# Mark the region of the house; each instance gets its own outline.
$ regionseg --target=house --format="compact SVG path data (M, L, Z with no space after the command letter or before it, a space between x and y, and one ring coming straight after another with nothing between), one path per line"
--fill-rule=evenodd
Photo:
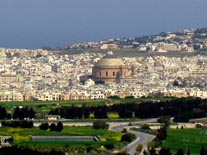
M10 136L0 136L0 147L10 147L12 142L13 142L13 138Z
M47 120L51 121L55 120L59 120L61 118L60 115L48 115L44 118Z

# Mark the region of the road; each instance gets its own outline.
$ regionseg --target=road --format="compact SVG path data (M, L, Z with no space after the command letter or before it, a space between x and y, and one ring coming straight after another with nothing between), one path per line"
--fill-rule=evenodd
M132 142L123 148L122 150L126 150L130 155L134 155L136 152L136 148L138 144L142 144L143 145L143 149L144 149L148 146L146 145L155 138L155 135L152 135L141 132L130 130L129 129L132 126L128 126L129 122L128 124L124 123L119 125L115 124L112 124L114 125L110 127L111 130L116 131L121 131L125 128L129 130L127 131L134 134L135 134L137 138ZM144 120L137 122L134 123L136 124L143 124L153 122L157 119L150 119L148 120Z
M148 143L152 141L155 137L155 135L152 135L141 132L135 131L130 130L129 132L133 133L137 136L136 140L129 144L125 147L122 149L125 150L131 155L134 155L136 152L136 148L138 144L142 144L143 146L143 150L146 148Z
M61 122L64 124L62 125L67 126L92 126L93 124L93 122L67 122L67 120ZM116 127L120 128L120 130L116 129L116 131L122 131L123 127L122 126L126 127L127 126L129 125L129 122L107 122L108 125L109 123L110 128L112 128L116 126ZM157 119L153 118L155 119L150 119L142 120L134 122L131 122L132 125L141 124L149 123L154 122L156 122ZM36 121L32 124L35 124L33 125L37 127L43 122L38 122ZM118 127L119 126L121 127Z

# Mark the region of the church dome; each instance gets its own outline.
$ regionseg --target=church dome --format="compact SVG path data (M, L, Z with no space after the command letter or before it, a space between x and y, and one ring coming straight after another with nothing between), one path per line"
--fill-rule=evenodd
M114 57L110 55L108 55L102 58L102 59L97 62L96 62L94 66L96 67L107 66L124 66L124 64L122 60L118 58Z

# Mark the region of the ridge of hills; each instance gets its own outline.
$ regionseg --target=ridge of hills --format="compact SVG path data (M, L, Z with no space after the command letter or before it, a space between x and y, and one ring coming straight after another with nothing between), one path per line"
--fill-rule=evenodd
M53 49L49 47L42 47L42 49L51 50L69 51L74 50L78 51L79 50L98 50L102 51L107 50L133 50L145 52L154 52L152 51L159 52L180 51L192 52L197 51L207 51L207 27L203 28L184 29L176 32L162 32L158 34L154 35L136 37L132 38L113 38L100 41L95 41L78 43L70 45L71 46L62 47L58 47L54 49Z

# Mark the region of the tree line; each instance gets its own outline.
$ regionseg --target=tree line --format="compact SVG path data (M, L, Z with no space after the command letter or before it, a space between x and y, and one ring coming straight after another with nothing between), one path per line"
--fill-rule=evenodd
M190 120L188 119L205 117L207 113L207 99L195 98L179 98L163 101L147 101L139 103L137 102L131 102L123 104L119 103L119 104L104 105L94 106L76 106L75 104L72 106L65 106L50 110L48 114L53 115L59 115L63 118L68 119L88 119L92 113L96 119L104 119L108 118L108 113L118 113L119 118L150 118L163 116L167 116L174 117L174 122L187 122ZM26 107L21 108L17 107L15 108L13 114L9 114L5 108L0 106L0 119L10 119L10 118L22 120L26 118L30 119L35 118L36 113L31 106L30 108Z
M74 105L70 107L62 107L54 109L49 112L49 114L55 115L59 115L63 118L70 119L74 119L89 118L90 114L94 114L94 117L103 119L108 118L108 114L111 113L118 113L119 117L122 118L150 118L164 116L169 116L174 117L174 121L177 122L187 122L190 120L188 119L205 117L207 112L207 99L193 98L182 98L178 99L175 99L163 101L148 101L140 103L132 102L124 104L114 104L109 106L105 105L101 106L86 106L78 107Z
M31 108L25 107L22 108L18 107L15 108L13 114L8 113L5 107L1 107L0 105L0 118L1 120L6 119L12 119L10 118L22 120L25 119L30 119L35 118L35 116L36 112L34 111L32 107Z

